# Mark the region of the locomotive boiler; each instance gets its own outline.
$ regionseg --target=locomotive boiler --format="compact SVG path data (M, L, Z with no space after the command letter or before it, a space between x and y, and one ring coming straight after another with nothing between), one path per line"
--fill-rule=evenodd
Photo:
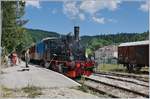
M39 63L41 67L42 66L49 69L56 71L65 75L71 78L75 78L81 76L81 75L85 75L89 76L93 71L94 66L95 62L92 60L86 58L85 53L85 47L84 47L80 44L79 31L79 26L75 26L74 29L74 35L69 34L65 36L64 35L60 37L49 37L45 38L39 42L33 45L29 48L31 62L35 63Z

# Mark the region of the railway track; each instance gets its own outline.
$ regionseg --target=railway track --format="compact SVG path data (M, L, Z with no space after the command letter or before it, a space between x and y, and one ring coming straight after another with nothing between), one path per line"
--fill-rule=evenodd
M105 77L110 79L119 80L117 81L122 81L135 84L137 85L146 86L144 87L149 87L149 82L146 82L142 80L143 81L132 78L123 77L111 75L105 74L101 73L103 74L99 73L95 73L94 75L96 76Z
M96 75L88 77L84 77L85 79L83 83L84 85L93 90L100 93L106 94L111 97L116 98L123 98L121 97L128 98L137 98L141 97L148 98L149 96L149 87L148 83L146 84L145 82L141 83L143 81L140 81L138 82L125 79L121 79L116 77L112 77L109 75L96 74Z
M127 78L131 78L136 79L140 81L147 82L149 82L149 75L146 76L148 77L139 76L141 75L131 74L120 73L112 72L95 72L95 74L101 74L106 75L117 76Z

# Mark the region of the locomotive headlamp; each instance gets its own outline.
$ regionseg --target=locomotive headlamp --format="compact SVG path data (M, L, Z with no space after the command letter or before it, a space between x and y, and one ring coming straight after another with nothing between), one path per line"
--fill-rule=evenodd
M70 56L70 60L73 61L74 59L74 57L72 56Z

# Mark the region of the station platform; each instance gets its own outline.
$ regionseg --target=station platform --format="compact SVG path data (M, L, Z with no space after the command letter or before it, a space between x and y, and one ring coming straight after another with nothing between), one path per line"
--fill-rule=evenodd
M8 87L9 88L22 88L28 86L34 86L42 88L63 88L79 86L81 85L79 84L73 80L59 73L55 72L51 70L45 69L47 68L42 68L36 65L29 65L29 70L25 70L25 64L24 62L20 62L22 63L17 66L9 67L2 70L3 71L3 75L0 75L0 85L3 85Z

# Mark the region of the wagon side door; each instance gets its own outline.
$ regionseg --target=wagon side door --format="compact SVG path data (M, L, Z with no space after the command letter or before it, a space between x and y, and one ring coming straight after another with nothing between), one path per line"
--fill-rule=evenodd
M136 60L137 62L136 57L136 46L129 46L129 50L128 59L130 60L128 60L130 64L136 64Z

